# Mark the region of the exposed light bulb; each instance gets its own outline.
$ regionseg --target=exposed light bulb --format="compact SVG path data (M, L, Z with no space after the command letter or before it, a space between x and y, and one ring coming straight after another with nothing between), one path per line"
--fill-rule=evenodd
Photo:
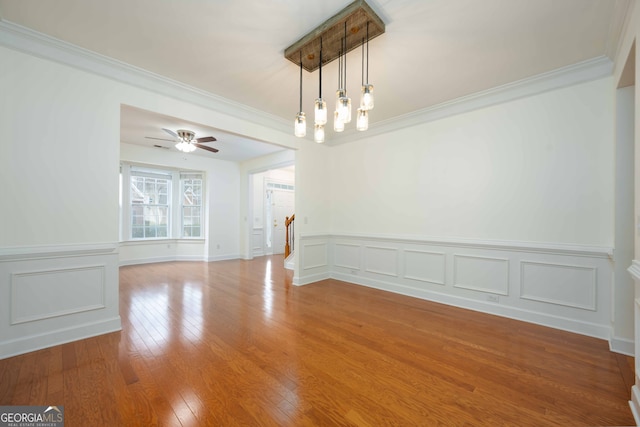
M333 126L334 131L339 132L345 131L344 130L344 128L345 124L344 123L340 117L339 111L335 111L334 114L334 128Z
M314 141L318 143L323 143L325 140L325 132L324 125L319 125L317 123L314 127Z
M367 110L372 110L374 107L374 99L373 92L374 88L372 84L367 84L362 86L362 90L360 108Z
M306 116L304 112L299 112L296 116L294 124L294 132L296 137L305 137L306 135Z
M366 131L368 128L368 110L365 110L361 108L360 107L357 111L357 116L356 129L359 131Z
M321 98L315 99L315 108L314 106L315 117L314 124L324 126L327 122L327 113L326 102Z

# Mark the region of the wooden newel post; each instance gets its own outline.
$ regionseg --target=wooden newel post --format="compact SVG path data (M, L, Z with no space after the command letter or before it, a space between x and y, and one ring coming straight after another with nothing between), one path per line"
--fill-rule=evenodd
M286 217L285 223L286 227L285 226L286 231L285 238L285 258L289 256L290 252L289 235L289 226L290 220L289 222L289 217Z

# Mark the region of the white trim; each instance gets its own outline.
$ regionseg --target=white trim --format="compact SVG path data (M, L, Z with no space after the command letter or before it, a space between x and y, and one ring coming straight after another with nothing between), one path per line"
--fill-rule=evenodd
M629 402L630 408L635 421L635 425L640 425L640 391L637 385L633 385L631 392L631 399Z
M331 272L331 278L354 284L391 292L457 307L523 321L549 327L607 340L610 336L610 327L584 321L527 310L519 308L471 299L449 294L411 287L366 277L336 272Z
M301 233L300 238L316 238L321 237L330 238L384 241L391 241L399 243L414 243L471 248L477 248L524 252L543 253L574 256L582 256L608 258L613 257L613 247L607 247L551 243L516 241L505 241L491 240L436 237L401 235L354 234L350 233L320 234L311 234Z
M625 34L627 27L629 13L631 9L631 0L615 0L614 8L611 19L609 23L609 27L606 46L605 53L609 58L616 59L620 51L624 39L621 35Z
M640 282L640 261L636 260L633 260L631 265L627 270L631 275L634 280Z
M121 246L155 245L160 244L176 244L181 243L204 244L207 240L203 238L195 238L191 239L187 238L158 238L156 239L142 239L128 240L120 241L119 244Z
M204 261L209 262L224 261L228 260L245 259L239 254L228 254L224 255L210 256Z
M90 256L118 253L118 243L91 244L75 244L53 245L47 245L16 247L10 247L0 248L0 262L16 261L21 260L41 259L65 257Z
M584 266L567 264L552 262L547 262L524 260L520 260L520 298L535 301L593 311L597 311L597 268L592 266ZM562 300L547 298L526 294L527 284L525 280L525 267L528 265L534 266L533 265L550 267L555 268L579 270L586 270L591 272L591 279L590 296L592 300L592 304L588 305L577 304Z
M625 338L611 337L609 341L610 350L617 353L623 354L629 356L634 356L635 348L635 344L633 340L627 339Z
M217 111L226 115L242 119L286 133L290 133L290 124L288 120L199 89L63 41L0 18L0 45L35 56L67 65L137 87ZM552 90L612 75L613 63L607 56L601 56L507 84L465 96L433 106L380 122L370 124L369 131L365 133L350 129L332 139L326 144L334 145L395 131L427 122Z
M289 121L284 119L179 82L160 75L88 50L0 18L0 45L38 57L67 65L140 88L214 110L218 112L287 133L291 133L291 127Z
M302 278L299 276L294 276L292 282L293 285L298 286L302 286L325 280L332 278L329 272L321 272L316 274L306 275Z
M601 56L564 67L483 91L475 93L384 121L370 123L368 132L357 132L353 130L346 130L326 143L332 146L399 130L440 119L541 93L595 80L612 75L614 63L606 56Z
M70 342L93 337L121 330L121 325L120 316L95 322L85 323L53 331L47 331L39 335L31 335L8 341L0 342L0 359L3 359L22 354Z

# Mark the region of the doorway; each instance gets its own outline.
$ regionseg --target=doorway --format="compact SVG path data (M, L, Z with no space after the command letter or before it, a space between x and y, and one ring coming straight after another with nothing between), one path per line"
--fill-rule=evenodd
M252 257L284 253L286 229L285 222L286 217L290 217L294 214L295 204L295 168L293 165L276 169L272 169L262 172L251 174L253 195L252 200L253 221L252 226Z

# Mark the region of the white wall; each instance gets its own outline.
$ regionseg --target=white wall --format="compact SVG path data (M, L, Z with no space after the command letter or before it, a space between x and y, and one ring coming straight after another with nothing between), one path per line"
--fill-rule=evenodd
M614 193L615 168L614 109L613 79L608 77L569 86L381 134L331 148L327 157L330 209L330 232L304 235L298 245L300 259L294 283L303 284L331 277L372 287L555 327L611 340L613 313L621 323L630 315L622 300L629 297L622 292L613 299ZM620 339L610 341L617 351L630 353L631 342L622 326Z
M215 97L83 52L67 44L0 23L0 139L0 179L5 200L11 202L11 209L0 209L0 313L14 313L0 320L0 358L119 329L118 290L118 177L120 157L120 106L124 104L199 123L286 147L296 147L299 143L293 135L278 130L271 119ZM239 165L212 162L214 166L193 165L208 172L208 185L212 196L208 214L209 230L208 260L239 256L240 251L241 193ZM161 156L124 146L124 159L163 164ZM193 246L175 248L176 257L193 257ZM46 306L41 300L42 294L51 299ZM138 248L138 257L150 248Z
M613 97L610 77L482 109L340 146L331 150L330 172L332 232L430 236L517 241L526 241L613 246Z
M0 179L4 204L0 212L0 312L5 314L0 321L0 358L67 341L119 329L117 259L118 215L119 106L111 82L93 75L0 47L0 139Z

